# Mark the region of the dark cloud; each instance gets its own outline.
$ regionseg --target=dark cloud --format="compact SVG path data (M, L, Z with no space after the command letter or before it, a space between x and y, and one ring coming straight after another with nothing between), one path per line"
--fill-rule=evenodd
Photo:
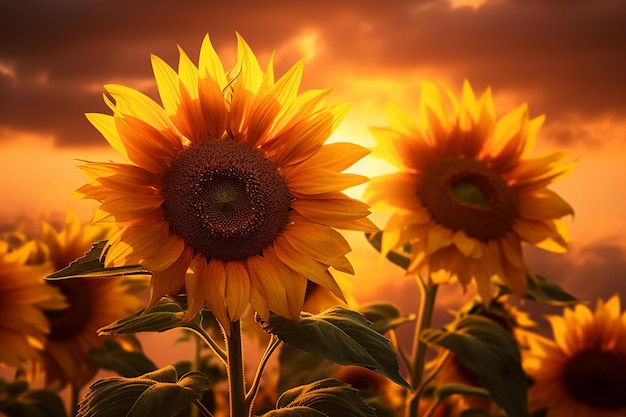
M14 76L0 72L0 126L55 135L59 144L104 143L82 116L83 112L106 111L96 87L111 81L150 79L149 53L154 53L174 64L177 60L176 43L180 44L195 59L203 35L209 32L218 51L233 50L235 30L243 34L258 55L265 57L306 30L316 31L322 48L319 58L311 61L305 75L304 88L330 87L329 81L348 74L364 77L387 74L398 79L425 69L453 80L469 79L479 91L488 85L501 92L522 92L530 103L533 114L549 113L549 121L563 119L574 113L590 118L602 116L623 117L626 112L625 88L622 78L626 72L625 37L626 6L623 2L605 0L568 2L489 1L478 10L467 8L451 9L444 0L381 2L377 0L336 2L328 0L314 2L281 0L252 2L234 1L217 3L200 0L184 0L179 2L106 0L25 0L3 3L0 20L0 61ZM278 74L294 61L296 51L279 51Z

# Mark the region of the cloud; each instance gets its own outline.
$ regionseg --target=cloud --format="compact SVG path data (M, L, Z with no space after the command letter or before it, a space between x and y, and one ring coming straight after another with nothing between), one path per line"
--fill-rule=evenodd
M549 113L547 128L575 115L586 118L609 117L616 121L626 113L623 75L626 71L623 22L626 18L626 4L607 0L567 2L492 0L475 9L466 7L453 8L449 1L421 1L405 0L382 3L377 0L324 1L314 2L281 0L249 3L240 1L214 3L198 0L184 0L174 4L162 1L82 0L26 0L5 5L0 20L0 37L11 40L0 45L0 68L10 68L12 76L0 71L0 126L55 136L57 144L84 145L103 143L101 136L84 120L83 112L107 111L101 101L99 86L111 82L125 83L151 79L149 53L155 53L174 65L178 60L175 44L179 44L195 59L203 35L209 32L220 55L233 61L236 31L240 31L265 63L274 48L277 52L277 75L286 70L303 53L309 53L303 88L337 87L339 96L359 95L351 81L371 84L374 96L385 96L385 82L376 90L379 79L393 80L399 87L407 83L406 94L415 94L415 78L432 77L451 82L459 90L463 78L468 78L479 92L491 84L495 93L529 101L532 114ZM156 97L153 85L145 92Z

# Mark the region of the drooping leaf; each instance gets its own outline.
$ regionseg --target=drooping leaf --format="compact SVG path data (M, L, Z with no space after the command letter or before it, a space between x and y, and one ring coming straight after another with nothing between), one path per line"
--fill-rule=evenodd
M122 347L119 342L113 339L104 340L102 349L92 349L87 353L90 359L101 368L113 371L124 377L130 378L135 377L154 371L157 367L141 350L127 350Z
M324 379L307 385L294 388L284 393L277 401L277 409L264 414L265 417L342 417L346 416L361 417L376 417L374 410L365 403L359 395L357 390L342 382L334 379Z
M396 306L386 303L372 303L359 308L359 312L364 315L366 319L372 323L370 327L374 330L382 334L389 330L394 329L404 324L415 320L415 314L402 315Z
M527 408L527 382L522 368L519 347L509 332L491 320L480 316L470 315L458 321L453 331L447 331L439 329L428 329L423 332L421 337L427 343L443 347L453 352L456 356L460 363L476 375L482 387L488 390L495 402L506 411L509 417L528 417Z
M546 278L536 274L537 281L529 277L527 281L528 283L526 298L540 303L556 306L566 306L576 304L580 302L577 298L568 293L561 287L558 284L551 282ZM498 279L493 281L498 287L501 294L508 294L512 291L500 280Z
M21 380L8 383L0 379L0 415L11 417L67 417L65 406L57 391L46 389L41 389L31 390L27 381Z
M312 354L303 350L298 349L286 344L282 344L278 358L279 365L278 378L276 389L277 396L291 388L312 383L315 381L332 377L338 370L340 366L321 357Z
M187 328L194 328L201 327L201 316L197 315L193 320L189 322L185 321L185 312L180 304L172 298L164 298L147 312L141 311L129 316L116 321L98 330L98 335L109 335L132 334L143 332L163 332L171 329L180 327Z
M390 251L386 256L392 263L399 266L403 269L407 269L410 263L411 259L411 253L410 255L411 246L408 244L401 248L395 248ZM382 244L382 232L376 232L378 233L366 234L366 237L369 243L379 252L381 252Z
M210 383L206 375L199 372L191 372L183 375L179 381L175 368L171 366L167 366L158 370L136 378L111 377L102 379L94 383L89 387L89 391L80 403L77 417L135 417L154 416L165 417L176 416L182 408L186 407L195 400L201 399L204 392L210 389Z
M411 388L399 373L399 364L398 359L388 340L379 333L370 328L370 322L362 314L337 305L318 314L302 313L296 320L290 320L272 313L267 321L260 320L261 327L268 333L276 335L280 340L295 348L308 352L342 365L355 365L364 367L377 372L404 387Z
M140 265L125 266L106 268L103 261L104 256L106 253L106 248L107 240L104 240L93 243L89 251L82 257L71 262L69 266L58 271L46 277L49 280L57 280L73 278L96 278L100 277L105 278L138 275L151 275L150 271L143 269Z

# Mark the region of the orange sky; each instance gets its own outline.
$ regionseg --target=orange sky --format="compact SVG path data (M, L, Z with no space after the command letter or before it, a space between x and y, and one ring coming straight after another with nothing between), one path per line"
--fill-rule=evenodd
M38 218L60 219L70 207L87 220L96 203L69 199L68 195L85 181L75 166L77 159L102 160L118 158L84 116L85 112L108 112L102 101L102 85L109 83L127 84L156 97L149 56L152 52L176 66L178 43L195 59L203 34L208 33L226 65L234 62L236 30L245 37L264 65L274 50L277 75L281 73L302 56L307 56L302 89L334 87L333 102L353 102L353 108L332 140L351 140L367 146L374 145L367 126L386 124L385 103L394 102L418 117L419 84L425 79L445 82L457 93L466 77L478 93L491 85L499 116L527 101L531 116L546 114L547 120L539 136L538 151L569 151L579 162L574 174L552 187L574 206L577 216L570 222L572 243L569 255L556 255L534 250L528 251L528 261L537 272L545 274L579 297L591 300L617 292L626 294L626 184L626 85L623 78L626 73L626 3L616 0L495 0L469 1L423 0L382 2L378 0L320 1L271 0L257 2L189 0L174 2L139 0L28 0L0 5L0 196L0 231L20 225L34 230ZM414 284L402 278L399 270L390 267L378 268L374 253L359 236L352 236L357 276L351 280L357 299L368 300L381 296L380 287L388 289L389 297L407 309L415 305L413 297L399 297ZM384 163L368 158L353 169L371 176L388 169ZM445 304L453 306L462 291L455 287L443 291ZM375 213L373 219L382 227L386 213Z

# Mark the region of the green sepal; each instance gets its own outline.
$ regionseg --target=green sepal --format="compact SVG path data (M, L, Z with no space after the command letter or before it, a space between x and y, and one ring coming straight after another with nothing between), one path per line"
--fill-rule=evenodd
M563 288L544 277L536 274L536 280L529 276L527 280L527 290L525 298L537 302L554 306L570 306L580 302L576 297L566 292ZM499 279L494 279L494 283L498 288L501 295L506 294L510 294L511 290Z
M365 403L359 395L357 390L340 381L328 378L304 386L300 386L287 391L280 396L277 402L277 409L264 414L265 417L341 417L345 416L362 417L376 417L374 410Z
M297 319L291 320L271 313L267 321L258 319L263 330L268 333L276 335L280 340L295 348L308 352L342 365L355 365L364 367L374 371L386 377L405 388L410 389L409 384L399 375L399 363L396 353L391 347L389 340L371 328L370 323L362 314L340 306L336 306L314 315L303 311Z
M359 312L364 315L366 319L373 323L369 326L374 330L382 334L389 330L394 329L404 324L415 320L416 316L414 314L402 315L397 307L391 304L385 303L370 303L359 308Z
M92 244L90 250L83 256L70 263L68 267L62 269L46 277L47 280L58 280L74 278L105 278L140 275L151 275L150 271L143 269L140 265L124 266L108 268L105 267L104 260L107 250L107 240L102 240Z
M512 335L490 319L474 315L461 318L457 323L453 331L449 331L438 329L427 329L422 333L421 337L426 343L439 346L447 349L454 353L461 364L474 373L483 388L488 390L494 402L507 412L509 417L528 417L527 408L527 381L521 365L521 357L518 346Z
M162 332L176 328L184 328L197 329L202 327L201 315L199 313L192 321L185 321L185 311L178 301L171 298L162 298L156 305L146 312L140 311L130 316L123 318L103 327L98 330L98 335L109 335L132 334L142 332Z
M121 346L119 342L113 339L104 339L102 349L93 349L88 352L88 357L101 368L113 371L121 376L129 378L139 376L153 371L157 369L156 365L140 350L126 350Z
M391 262L405 270L407 270L410 264L411 260L411 245L407 244L400 248L395 248L390 251L386 256ZM382 236L383 232L378 232L374 233L369 233L365 235L369 243L380 253L382 249Z
M169 365L163 368L136 378L111 377L98 380L90 386L88 392L80 403L77 417L116 417L121 416L132 417L155 416L168 417L178 415L181 409L188 406L191 402L201 399L204 392L210 389L210 383L207 377L200 372L191 372L184 375L179 379L174 366Z

